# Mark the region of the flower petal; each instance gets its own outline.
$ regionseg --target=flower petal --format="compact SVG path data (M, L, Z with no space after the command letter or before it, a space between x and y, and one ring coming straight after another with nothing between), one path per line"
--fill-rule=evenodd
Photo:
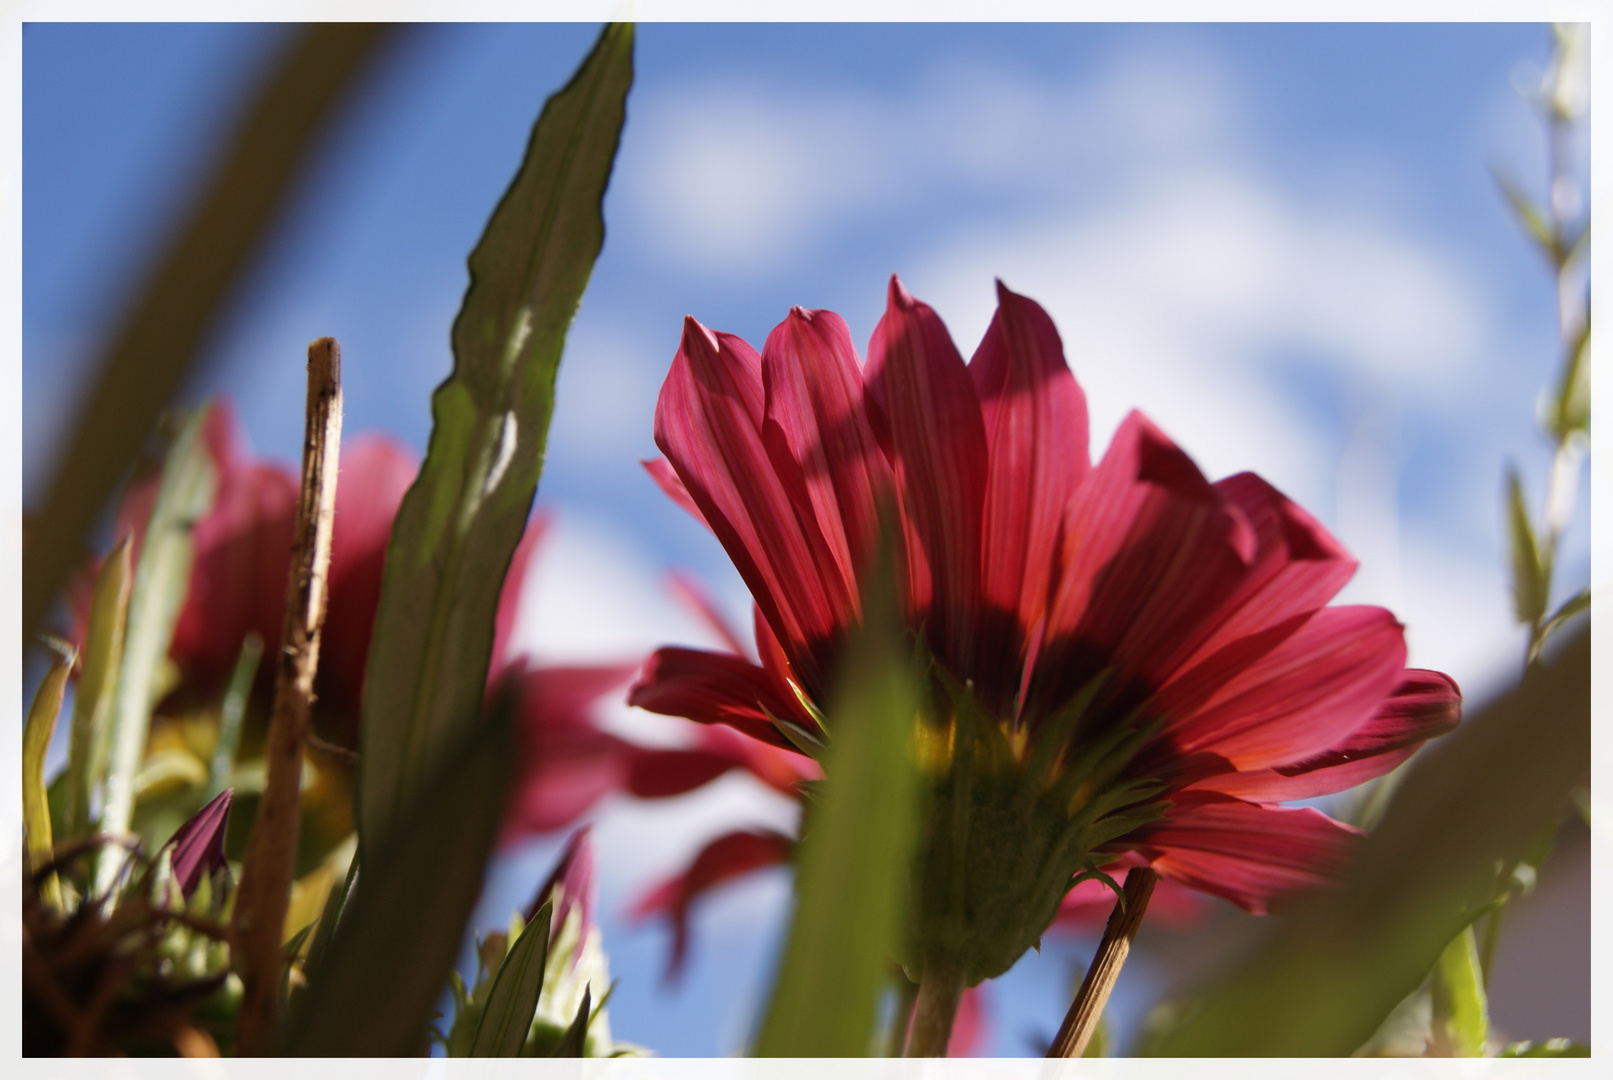
M641 460L640 464L666 495L708 529L712 528L672 466L665 458L661 457L650 460Z
M1293 617L1319 610L1344 586L1359 564L1319 522L1257 475L1244 472L1214 483L1215 489L1241 509L1255 530L1257 542L1255 558L1242 582L1205 624L1208 634L1181 666L1188 669L1231 643L1281 625L1299 626ZM1273 647L1280 638L1269 635L1265 639Z
M841 575L843 589L855 602L858 596L858 571L866 567L878 537L877 501L881 493L895 491L890 465L878 448L865 409L861 371L846 323L836 313L795 308L767 337L761 360L765 400L763 439L776 470L805 512L817 522Z
M518 680L518 715L516 727L517 777L499 841L506 845L528 834L556 829L571 824L607 793L622 787L630 745L595 726L592 713L599 699L631 678L634 664L506 669L506 677Z
M513 554L502 585L495 616L495 629L488 674L489 684L498 677L508 660L509 639L514 629L530 560L542 541L548 526L547 518L540 513L529 520L521 539Z
M661 391L655 418L655 438L798 666L816 684L829 665L834 638L853 621L853 607L816 523L799 515L762 444L763 395L758 356L739 338L709 331L688 318L682 343Z
M1270 906L1300 891L1336 883L1362 834L1312 809L1261 806L1215 794L1182 793L1175 796L1168 816L1125 837L1124 845L1146 855L1160 875L1196 889L1223 897L1255 914L1266 914Z
M637 921L656 915L664 915L673 926L674 941L666 975L669 981L680 972L687 954L689 909L695 900L723 883L763 867L785 863L794 847L793 839L773 831L739 831L726 834L708 843L683 873L659 884L640 897L633 905L630 915Z
M1254 555L1255 535L1243 513L1208 483L1188 456L1135 410L1124 419L1102 461L1087 474L1071 501L1064 529L1063 568L1051 605L1032 696L1044 710L1055 706L1111 664L1122 674L1114 692L1151 693L1201 639L1204 619L1238 588Z
M1084 396L1066 362L1059 334L1045 311L1035 302L1012 292L998 281L998 309L968 368L978 395L985 428L988 456L981 548L980 686L988 701L998 708L1017 687L1017 674L1028 632L1045 613L1060 530L1070 497L1089 468L1087 408Z
M1157 700L1171 719L1167 729L1170 748L1176 754L1215 753L1240 770L1293 764L1329 750L1365 724L1400 681L1406 655L1402 628L1385 609L1360 606L1329 608L1316 612L1282 643L1226 680L1208 701L1190 712L1178 705L1177 683L1164 689Z
M349 745L357 745L357 722L372 632L379 601L386 554L394 518L420 467L415 451L384 435L359 435L342 448L332 539L329 602L321 646L318 692L323 703L350 718Z
M655 713L683 717L700 723L725 723L754 738L786 748L789 744L768 719L768 715L796 719L802 712L798 703L782 698L766 670L738 655L667 646L656 651L646 662L640 678L629 691L628 703Z
M1408 668L1393 696L1383 703L1374 717L1331 749L1300 762L1276 768L1227 773L1202 780L1191 786L1196 790L1213 790L1254 802L1277 802L1308 798L1341 791L1385 774L1412 756L1425 741L1452 731L1460 721L1461 695L1453 680L1439 672Z
M701 581L691 574L675 569L668 574L668 587L675 597L683 602L722 642L733 653L744 656L750 651L745 646L736 628L731 625Z
M536 892L523 913L525 921L530 922L546 900L555 899L556 903L551 916L552 933L557 932L574 909L579 913L579 941L585 941L592 923L595 900L595 859L591 841L591 826L585 825L574 832L567 841L548 879ZM574 968L584 951L580 948L572 952L571 963Z
M980 533L987 469L985 430L974 384L942 321L929 306L914 299L893 275L890 284L887 311L873 333L865 376L870 403L870 420L892 462L904 525L909 584L909 608L915 621L925 623L930 643L958 671L972 672L980 575Z

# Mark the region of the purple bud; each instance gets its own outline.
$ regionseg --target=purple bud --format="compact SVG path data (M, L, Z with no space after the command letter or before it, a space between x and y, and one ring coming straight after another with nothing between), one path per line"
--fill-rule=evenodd
M168 842L173 873L183 895L188 898L194 891L204 874L210 875L225 866L224 843L225 825L234 789L226 789L208 803L176 830Z

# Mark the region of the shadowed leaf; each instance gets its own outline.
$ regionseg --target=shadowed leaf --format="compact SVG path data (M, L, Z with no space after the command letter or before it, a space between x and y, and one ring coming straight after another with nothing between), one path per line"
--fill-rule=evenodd
M1469 926L1453 939L1440 955L1432 973L1431 990L1433 1045L1435 1056L1479 1057L1484 1055L1489 1032L1486 996L1473 927Z
M505 956L495 976L469 1054L473 1057L519 1057L538 1006L544 978L553 910L552 903L546 901L525 927L514 945Z
M469 259L471 282L453 328L454 372L433 395L433 432L421 473L402 502L391 536L363 697L359 823L362 847L377 847L441 756L478 714L493 642L495 610L506 570L525 526L541 470L563 341L603 241L602 201L619 139L632 72L632 26L610 24L568 85L548 100L534 128L523 163Z
M510 756L508 700L500 699L483 722L474 726L402 816L392 847L366 850L363 872L304 998L286 1043L286 1053L296 1056L415 1056L424 1046L435 1005L447 980L481 886L485 866L505 804Z
M550 1056L558 1058L583 1058L588 1026L592 1022L593 1013L591 1007L591 986L586 986L576 1015Z

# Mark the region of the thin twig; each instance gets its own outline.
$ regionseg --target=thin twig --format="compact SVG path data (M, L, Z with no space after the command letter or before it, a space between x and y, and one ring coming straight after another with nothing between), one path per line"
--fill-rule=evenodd
M332 338L321 338L309 346L306 425L301 484L271 725L265 750L267 777L244 859L233 924L244 993L239 1013L238 1048L242 1056L260 1056L272 1052L276 1044L282 956L281 943L293 874L300 815L300 778L326 601L342 416L339 346Z
M1134 867L1128 873L1123 890L1123 898L1118 901L1108 921L1103 938L1079 990L1047 1054L1049 1058L1082 1057L1095 1030L1139 928L1157 878L1151 867Z

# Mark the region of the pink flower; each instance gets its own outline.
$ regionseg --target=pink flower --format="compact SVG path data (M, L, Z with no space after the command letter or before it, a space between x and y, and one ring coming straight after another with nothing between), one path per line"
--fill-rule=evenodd
M169 653L182 674L173 699L184 704L216 704L248 634L255 631L265 642L257 689L268 695L281 628L299 483L292 469L252 458L229 402L213 403L202 430L218 476L214 507L195 527L195 562ZM596 666L532 667L510 655L510 642L526 572L547 528L542 514L534 516L514 555L500 595L488 681L508 677L518 682L517 752L522 763L502 837L507 844L527 832L557 830L577 821L603 794L627 784L633 747L597 728L592 710L600 697L625 685L639 666L638 661ZM329 576L330 590L316 683L316 716L324 730L355 747L367 660L393 519L420 466L415 452L383 434L363 434L343 441ZM131 484L116 512L117 533L133 533L135 559L156 498L159 476ZM76 637L82 637L90 597L86 582L75 588Z
M213 508L197 525L193 535L195 554L187 595L176 624L169 654L182 673L176 697L189 702L218 700L248 633L256 632L265 643L259 676L266 691L280 637L298 492L298 478L291 469L250 457L232 405L222 400L212 404L202 434L218 478ZM366 661L392 519L418 468L418 458L407 448L384 435L362 435L343 443L330 568L330 592L316 691L320 715L336 720L343 735L355 735ZM161 477L152 476L132 484L118 505L116 533L133 533L136 560ZM88 591L81 586L76 597L79 636L87 613Z
M1052 322L1039 306L999 285L998 313L967 365L937 315L892 279L888 305L861 367L844 322L832 312L793 309L758 354L743 341L688 320L656 411L657 481L715 532L756 599L759 664L737 653L665 648L651 657L629 700L650 710L730 726L781 748L812 745L841 646L856 623L882 498L898 507L907 623L931 654L932 700L923 720L953 748L961 712L982 712L971 755L951 752L932 777L932 806L970 799L970 830L959 848L948 829L930 828L919 857L911 969L955 967L969 985L1001 972L1047 928L1076 872L1142 860L1170 879L1261 912L1288 893L1334 880L1358 833L1315 810L1281 807L1281 802L1340 790L1385 772L1458 721L1459 691L1443 674L1406 669L1402 627L1380 607L1326 607L1356 564L1318 522L1252 473L1209 483L1190 459L1138 412L1126 417L1099 463L1088 462L1086 406ZM963 858L971 894L960 911L931 877Z

